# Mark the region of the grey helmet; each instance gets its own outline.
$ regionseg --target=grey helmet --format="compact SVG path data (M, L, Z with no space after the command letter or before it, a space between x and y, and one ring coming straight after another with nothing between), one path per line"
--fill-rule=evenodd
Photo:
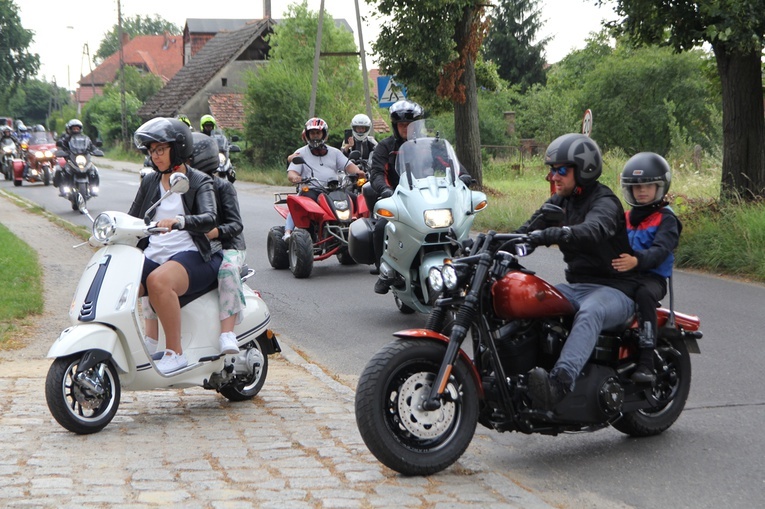
M552 141L545 152L545 164L552 166L561 165L569 165L574 168L575 181L577 185L585 187L596 182L602 172L602 154L596 142L584 134L564 134Z

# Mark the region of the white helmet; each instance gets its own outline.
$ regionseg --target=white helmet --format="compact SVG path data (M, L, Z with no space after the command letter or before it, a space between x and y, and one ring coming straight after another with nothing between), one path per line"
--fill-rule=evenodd
M372 127L372 123L370 119L367 115L363 114L358 114L352 118L351 125L354 139L359 142L365 142L370 132ZM364 128L362 129L357 129L358 128Z

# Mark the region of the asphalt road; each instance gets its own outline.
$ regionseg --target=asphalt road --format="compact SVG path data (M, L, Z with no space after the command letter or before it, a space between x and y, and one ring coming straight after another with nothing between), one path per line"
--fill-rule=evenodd
M525 473L532 489L578 494L636 507L761 507L765 502L765 444L760 428L765 420L765 390L761 374L765 359L762 344L762 304L765 300L765 287L710 275L677 271L675 276L676 310L700 316L704 337L700 342L702 354L693 356L693 381L687 408L675 425L661 436L648 439L631 439L610 428L593 433L554 437L532 436L479 431L472 446L482 450L482 459L499 471L511 468ZM364 266L342 266L334 259L316 263L311 278L296 280L289 271L276 271L269 266L264 245L269 227L283 223L273 207L273 187L237 182L247 244L247 262L258 271L252 286L262 292L272 312L274 329L294 348L352 387L363 366L378 348L389 341L396 330L423 325L424 315L401 315L394 306L392 295L380 296L371 292L375 279ZM102 195L88 203L92 214L108 208L127 211L139 180L137 174L117 170L138 166L102 161ZM6 181L1 185L78 224L89 224L89 220L75 211L51 189L39 185L16 188ZM526 265L553 283L561 282L563 265L556 249L540 249L526 260Z

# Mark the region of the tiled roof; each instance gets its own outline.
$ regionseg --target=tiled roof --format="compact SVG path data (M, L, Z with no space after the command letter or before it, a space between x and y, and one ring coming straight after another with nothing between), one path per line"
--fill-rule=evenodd
M123 48L124 61L126 65L130 65L159 76L166 84L183 67L182 56L182 35L148 35L146 36L137 36L125 44ZM91 74L80 79L78 83L83 87L88 87L93 83L97 86L102 86L115 80L119 71L119 51L106 58Z
M216 120L219 127L224 128L232 128L242 130L244 126L244 115L243 104L244 94L229 93L231 94L215 94L209 97L209 105L211 114Z
M265 34L273 25L273 20L269 19L252 21L238 30L230 32L220 32L213 38L159 91L153 96L139 109L138 114L142 119L149 119L158 116L174 116L182 105L208 84L218 71L237 58L256 38Z

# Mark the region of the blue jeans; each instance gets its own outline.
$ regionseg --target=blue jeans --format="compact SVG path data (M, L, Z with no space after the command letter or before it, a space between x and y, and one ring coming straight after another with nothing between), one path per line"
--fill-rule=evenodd
M571 382L570 388L573 389L576 380L593 352L599 335L602 330L617 326L624 323L635 313L635 302L622 292L613 288L595 284L578 283L580 284L561 284L555 286L572 304L576 313L570 333L564 345L560 356L550 373L565 383Z

